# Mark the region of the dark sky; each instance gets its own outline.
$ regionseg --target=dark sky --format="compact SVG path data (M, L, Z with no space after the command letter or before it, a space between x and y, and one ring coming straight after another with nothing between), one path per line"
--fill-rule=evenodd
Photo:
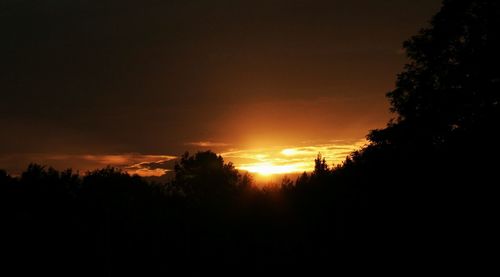
M88 0L1 0L0 5L0 125L0 168L13 167L12 161L21 162L33 155L94 155L134 153L154 155L173 155L200 147L210 147L220 151L282 145L296 145L306 141L359 140L371 129L384 126L389 116L384 94L393 88L396 74L401 71L406 58L401 50L402 42L423 27L440 6L439 0L422 0L276 1L270 0L232 1Z

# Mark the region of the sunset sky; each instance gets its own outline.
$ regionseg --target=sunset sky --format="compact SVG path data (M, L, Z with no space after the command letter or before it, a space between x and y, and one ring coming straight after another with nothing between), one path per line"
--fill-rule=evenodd
M441 5L439 0L345 0L315 1L233 0L207 1L111 0L89 1L48 0L44 1L6 0L0 2L0 94L0 167L16 175L31 161L62 168L71 167L82 171L112 165L146 176L159 175L171 168L177 157L185 151L213 150L241 169L264 174L309 170L317 153L321 152L330 163L340 163L349 152L362 146L369 129L384 127L390 115L384 94L393 88L397 72L402 70L406 59L401 47L403 41L425 26Z

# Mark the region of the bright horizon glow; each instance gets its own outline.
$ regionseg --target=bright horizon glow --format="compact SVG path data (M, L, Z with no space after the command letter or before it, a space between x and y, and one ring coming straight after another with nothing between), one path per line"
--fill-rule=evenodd
M367 143L365 139L350 141L332 141L314 144L309 143L298 146L276 147L256 149L251 149L237 150L221 154L226 161L232 162L238 170L246 171L260 176L267 177L274 175L292 174L313 171L314 167L314 161L319 153L325 158L329 166L336 165L343 162L351 152L360 148Z
M288 156L292 156L297 154L299 152L295 149L289 148L290 149L285 149L281 151L282 154Z
M320 142L305 142L294 145L287 145L262 148L233 148L226 152L219 153L224 159L226 163L231 162L239 170L248 172L267 180L274 176L310 172L314 170L314 160L319 152L325 158L329 166L341 164L352 151L362 148L366 144L366 140L332 140ZM162 176L173 170L173 166L179 157L174 155L158 154L154 155L135 153L111 154L85 154L81 155L61 154L48 154L48 155L32 153L24 156L14 156L10 158L11 163L20 163L27 160L37 163L50 165L61 170L68 168L83 172L94 170L108 165L119 168L130 174L137 174L144 177ZM21 168L17 171L10 171L12 175L20 174Z
M247 165L239 166L238 169L247 171L251 173L255 173L264 176L268 176L278 174L294 173L299 172L305 171L303 163L284 165L278 165L271 163L257 163L259 164Z

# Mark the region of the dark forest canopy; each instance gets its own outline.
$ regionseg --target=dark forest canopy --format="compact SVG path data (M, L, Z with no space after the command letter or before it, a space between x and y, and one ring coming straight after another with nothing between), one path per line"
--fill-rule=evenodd
M100 270L111 273L167 273L177 269L190 273L202 273L204 269L194 266L205 263L217 268L235 264L255 271L270 266L292 271L291 265L306 266L325 259L331 264L337 254L346 256L347 250L371 249L376 253L360 251L375 260L385 258L399 264L423 267L435 265L431 260L439 260L441 266L448 266L447 257L473 266L475 259L487 260L476 245L488 244L493 236L498 202L493 186L497 183L498 155L500 76L499 67L500 5L498 1L446 1L429 26L404 43L409 62L398 76L395 89L387 94L395 117L385 128L368 133L370 144L349 156L344 163L332 168L318 155L314 172L300 176L297 180L284 179L280 188L255 189L250 176L242 174L216 154L210 151L184 155L175 167L175 178L166 184L153 184L110 167L79 176L70 170L61 172L33 164L17 179L0 170L1 217L3 222L2 239L7 243L1 250L8 252L9 262L19 263L29 268L35 264L38 270L76 270L91 273ZM386 256L383 252L388 250L396 255Z

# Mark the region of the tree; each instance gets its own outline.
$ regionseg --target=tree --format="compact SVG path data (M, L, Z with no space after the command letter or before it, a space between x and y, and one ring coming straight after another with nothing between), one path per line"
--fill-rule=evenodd
M390 101L392 111L396 114L396 118L390 122L385 129L372 131L367 138L376 144L394 144L411 141L438 145L446 142L455 134L460 132L498 126L500 89L500 73L498 65L500 64L500 33L497 28L500 24L500 5L498 1L478 0L467 1L457 0L446 0L438 14L432 19L430 27L422 29L419 34L404 43L409 62L398 76L395 89L387 94Z
M182 193L189 195L197 195L203 197L215 194L225 194L237 188L239 177L239 173L234 167L232 163L224 163L223 157L210 151L198 152L191 157L187 151L180 160L174 167L175 177L173 183Z
M328 165L324 157L322 157L321 153L318 153L317 157L315 160L315 167L313 173L314 176L323 176L329 172Z
M497 158L500 148L494 139L500 130L500 98L500 2L492 0L445 0L441 9L432 19L429 25L403 44L409 60L403 71L398 75L395 89L387 94L394 117L385 128L371 131L367 137L372 143L354 154L333 175L339 180L348 184L342 197L346 203L351 200L358 208L353 210L352 218L363 216L361 225L352 224L351 231L364 229L370 226L376 226L383 232L362 233L372 238L383 236L398 227L411 231L391 234L388 238L397 241L396 236L401 235L403 240L410 236L419 238L421 242L438 243L452 247L454 243L464 237L483 236L475 231L489 229L484 222L495 216L490 206L497 202L494 198L495 192L490 180L495 180L499 163ZM419 228L425 229L431 226L436 231L425 234Z

